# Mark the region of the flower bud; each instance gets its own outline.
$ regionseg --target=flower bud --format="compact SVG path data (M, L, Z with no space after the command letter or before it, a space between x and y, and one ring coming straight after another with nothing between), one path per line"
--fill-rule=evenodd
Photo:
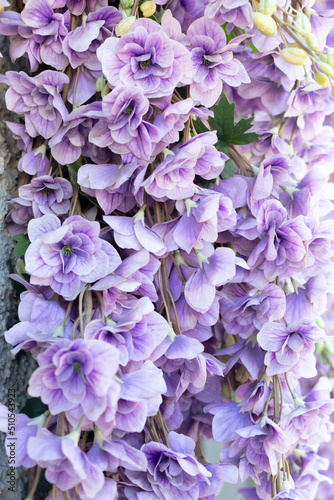
M326 56L327 62L329 65L334 66L334 49L330 47L331 48L328 48Z
M315 353L317 354L321 354L324 349L324 342L317 342L315 345Z
M315 72L313 76L315 81L321 86L325 87L326 85L327 87L328 81L329 81L327 76L324 74L320 72Z
M296 17L294 21L294 26L295 26L303 32L310 33L311 31L311 25L310 21L306 15L304 13L300 12L299 12Z
M225 338L225 346L228 347L235 344L235 340L233 335L229 334L227 334Z
M131 10L132 10L131 8L125 9L123 8L121 4L120 3L118 11L119 10L122 14L123 15L123 19L124 19L128 18L131 14Z
M120 0L120 5L125 9L131 8L133 5L134 4L134 0Z
M327 340L324 343L325 348L326 352L327 353L332 356L334 353L334 347L332 343L333 342L331 342Z
M106 82L102 90L101 91L101 96L103 97L110 93L111 90L107 83Z
M96 81L96 90L97 92L101 92L102 91L104 87L106 82L105 81L104 77L103 76L99 77Z
M25 272L25 267L24 260L20 258L19 258L16 263L15 267L16 269L16 273L20 275L24 274Z
M122 35L126 34L132 25L136 20L136 18L135 16L131 16L124 19L117 24L115 28L115 33L117 37L121 37Z
M298 47L291 46L283 48L280 52L281 57L287 62L293 65L303 65L305 62L308 55L304 50Z
M235 379L240 383L243 384L247 382L249 380L250 376L249 372L248 371L244 366L240 366L237 371L235 375Z
M322 72L326 75L331 76L334 74L334 70L332 66L325 62L320 62L319 61L318 66Z
M144 17L148 18L154 15L156 11L156 5L153 1L149 0L144 2L143 2L140 7L140 11L141 11Z
M324 329L325 327L325 323L322 317L318 317L317 319L316 317L316 323L318 327Z
M317 38L314 34L310 33L306 33L304 37L307 47L311 50L315 50L318 48L319 44L319 42Z
M269 37L273 37L276 35L277 31L277 26L275 22L272 18L267 15L263 14L259 12L254 12L252 15L254 23L262 35Z
M275 12L277 7L276 0L260 0L259 5L259 12L268 16L272 16Z
M229 385L227 384L229 383L223 383L221 387L221 393L222 397L229 399L231 399L231 390Z

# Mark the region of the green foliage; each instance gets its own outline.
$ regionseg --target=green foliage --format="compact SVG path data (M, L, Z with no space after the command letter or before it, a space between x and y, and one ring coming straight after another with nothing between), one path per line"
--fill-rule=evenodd
M212 130L216 130L217 134L218 140L215 146L217 150L228 155L228 145L247 145L257 140L259 135L253 132L247 133L247 132L252 126L253 117L247 118L241 118L235 125L234 121L235 109L235 103L230 103L224 93L223 93L218 104L213 107L214 117L209 117L208 121ZM225 167L221 175L222 178L232 177L235 169L234 164L232 160L228 160L225 164ZM203 133L208 131L208 129L199 118L193 123L197 133Z
M223 93L218 104L213 107L214 117L209 117L209 122L213 130L217 130L218 142L222 143L222 147L229 145L247 145L257 140L259 136L255 133L246 133L252 126L253 117L247 118L248 119L242 118L234 125L235 103L229 103L229 102L225 94Z
M30 242L26 233L21 233L13 236L13 239L17 242L15 247L14 250L14 255L19 256L24 256L27 249L30 244Z
M31 418L33 418L37 417L42 414L47 410L48 410L48 406L43 403L40 398L28 398L24 406L21 410L20 413L24 413L26 415Z

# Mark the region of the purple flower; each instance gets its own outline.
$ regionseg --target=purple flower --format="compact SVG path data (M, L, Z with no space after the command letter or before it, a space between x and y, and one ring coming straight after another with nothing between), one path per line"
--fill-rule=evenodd
M46 139L50 138L56 133L62 122L68 114L68 112L60 94L65 84L69 82L66 75L56 71L46 70L34 77L29 77L26 73L10 71L5 74L10 86L6 93L6 104L8 109L24 116L26 129L30 136L33 137L40 135Z
M28 223L33 217L33 213L32 206L31 202L18 197L14 198L8 202L9 207L9 211L6 217L6 221L8 230L11 235L23 233L27 232L27 227Z
M66 60L66 56L62 49L62 43L65 36L68 32L63 14L54 12L54 11L47 0L29 0L21 14L21 18L27 28L25 32L31 31L34 43L30 45L30 50L35 50L37 60L40 56L40 61L61 71ZM19 34L25 31L21 28L18 29Z
M104 476L102 471L90 461L78 445L80 434L80 430L76 429L70 434L64 437L56 436L46 429L39 429L36 437L31 437L28 442L28 455L41 467L46 469L45 476L48 481L52 484L56 484L60 490L65 491L79 485L82 489L87 498L93 499L103 487L104 483Z
M106 324L101 320L95 320L89 323L85 330L85 337L102 340L115 346L119 352L120 358L120 364L124 366L131 361L145 361L152 353L156 347L162 343L170 331L170 327L164 318L154 311L153 305L147 297L143 297L137 301L132 309L128 310L124 310L124 313L117 317L117 322L107 317Z
M97 51L97 55L102 64L102 70L111 86L132 85L139 87L147 97L159 97L172 95L175 87L181 83L191 83L188 76L190 65L190 55L187 49L179 42L169 38L161 26L157 23L149 19L138 19L131 27L129 32L122 36L120 40L113 38L107 39Z
M167 199L178 200L192 197L195 193L196 187L194 184L195 174L207 179L212 179L218 176L222 171L224 167L226 156L215 149L214 145L217 140L215 131L201 134L191 139L173 151L170 151L165 159L142 184L146 192L159 201L166 201Z
M101 102L94 102L89 105L83 106L73 110L66 118L63 124L49 142L49 146L51 150L52 155L56 161L63 165L76 162L82 156L90 157L92 161L98 163L104 163L109 161L112 155L110 151L107 147L101 148L89 142L88 137L89 133L99 118L105 118L101 106Z
M249 2L246 0L209 0L204 13L207 18L216 20L215 21L220 25L227 23L233 24L241 28L249 27L253 24L251 15L252 11Z
M103 43L105 39L110 37L115 27L122 19L122 14L114 7L110 7L106 6L95 12L91 12L83 16L82 21L82 25L73 30L68 33L63 42L63 52L69 59L70 65L74 68L85 65L90 69L96 70L100 70L100 64L96 55L97 48Z
M266 371L269 376L286 372L296 367L300 376L307 378L312 377L316 375L315 360L314 355L315 343L320 341L325 340L326 336L323 330L312 323L305 322L286 326L280 323L268 322L261 329L257 336L258 341L261 347L267 352L264 361L267 367Z
M249 474L257 483L256 477L256 473L264 471L275 475L278 470L277 464L280 459L281 453L286 453L289 446L284 433L279 426L268 418L265 418L262 426L259 424L255 424L239 429L235 431L238 436L236 440L231 444L229 451L229 456L233 457L241 452L245 456L241 458L241 462L249 463L250 465L240 464L240 469L247 473L242 477L246 478Z
M187 37L191 46L191 55L194 74L193 81L190 86L190 94L193 99L210 108L220 97L223 87L223 81L232 87L236 87L243 83L250 83L250 80L242 63L237 59L233 57L232 49L238 46L239 43L247 37L244 35L233 39L227 46L224 30L215 22L209 19L203 17L193 22L187 32Z
M222 297L220 301L220 309L224 327L229 334L238 334L245 338L257 332L266 321L276 321L282 319L285 313L286 303L285 295L282 289L274 284L270 284L263 288L261 292L249 286L234 283L226 285L222 292Z
M14 61L24 55L27 60L29 69L33 72L37 71L40 64L44 63L61 71L66 61L66 57L62 49L62 42L65 36L68 32L69 22L69 15L54 12L48 0L30 0L23 10L21 14L11 11L3 12L0 16L0 33L10 37L11 42L10 53L12 61Z
M154 146L160 139L160 133L158 128L147 121L151 112L149 102L140 89L128 84L117 86L113 91L103 98L102 104L102 108L105 118L102 118L92 129L89 135L89 141L100 147L109 147L113 152L121 154L131 153L138 158L146 160L150 159Z
M122 432L141 432L144 428L147 417L156 415L162 402L162 396L166 391L166 384L163 376L163 372L155 366L152 362L148 360L139 368L127 373L121 377L120 391L115 422L115 427ZM103 415L95 424L104 432Z
M111 216L104 216L103 219L113 230L113 235L118 246L122 248L130 248L137 250L145 249L157 256L160 257L166 253L167 249L159 235L147 226L144 222L144 212L140 210L135 217Z
M54 414L78 408L82 414L92 421L96 421L107 408L107 395L109 391L113 390L114 380L113 378L118 369L119 358L117 350L109 344L95 340L88 340L78 339L72 342L67 339L62 339L38 356L39 367L32 375L29 382L29 393L34 397L41 397L42 401L49 406L50 412Z
M171 432L168 434L169 447L162 444L153 442L146 444L141 449L146 456L148 463L147 480L156 496L161 500L171 500L177 498L184 500L189 499L194 500L199 498L199 482L203 481L208 484L211 473L195 458L194 453L195 444L192 439L184 435ZM134 476L129 472L130 479Z
M303 260L306 256L306 242L310 240L312 236L311 231L299 217L288 221L287 211L279 201L269 199L263 202L259 210L257 217L257 228L262 238L249 256L248 263L251 268L258 266L264 270L265 277L270 280L286 271L290 267L295 268L302 266Z
M31 276L31 283L49 286L57 293L69 300L76 298L85 284L94 282L112 272L120 263L120 257L111 244L99 238L100 228L99 223L89 221L79 216L68 217L62 225L56 216L50 214L31 221L28 226L28 235L31 242L25 255L26 270Z
M296 408L294 406L290 405L284 408L282 417L280 424L290 441L296 443L302 440L305 442L317 444L321 441L326 441L331 432L327 427L330 415L333 413L334 407L334 399L325 399L327 400L308 401L302 402L302 404Z
M47 413L33 419L22 413L15 414L6 407L0 403L0 431L7 434L5 442L5 450L8 455L8 458L14 462L8 462L17 467L23 466L29 468L33 467L37 463L27 454L27 444L30 437L35 436L38 430L43 426L46 419ZM15 447L14 457L10 452L12 451L10 440L13 444L13 437L20 445Z
M228 403L224 403L211 405L206 406L204 410L214 415L212 423L212 430L215 441L222 443L227 443L233 441L238 437L236 433L237 430L251 425L250 417L248 412L242 412L238 403L232 402Z
M34 356L42 349L47 347L61 336L71 338L71 334L73 325L72 321L68 321L66 325L63 323L65 316L65 311L56 300L49 299L31 287L31 289L21 293L18 314L20 321L11 327L5 334L6 341L14 346L13 353L14 355L22 349L30 350Z
M136 471L147 471L147 461L143 452L131 446L125 441L108 441L99 430L95 429L94 443L87 453L89 460L96 465L103 471L117 471L118 467L123 467L129 470Z
M35 218L41 217L46 214L64 215L68 213L70 206L70 198L72 197L73 191L72 187L69 181L60 177L54 178L49 175L45 175L41 177L36 177L32 179L30 184L27 184L19 188L19 194L20 198L31 202L33 213Z
M199 267L191 276L187 281L184 293L186 301L191 308L203 314L207 312L213 304L216 293L216 288L226 283L232 279L235 274L235 253L229 248L218 248L207 257L202 254L197 254L199 261Z

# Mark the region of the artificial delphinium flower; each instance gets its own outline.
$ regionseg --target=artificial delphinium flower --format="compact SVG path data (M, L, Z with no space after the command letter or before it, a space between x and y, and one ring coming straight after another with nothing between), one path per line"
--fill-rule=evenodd
M333 14L326 0L311 2L224 0L121 1L118 5L107 0L26 0L14 13L6 0L0 3L0 33L9 37L11 60L24 59L28 69L8 72L0 80L8 86L5 103L14 116L6 124L21 153L18 168L22 175L16 196L9 201L8 228L16 242L16 274L10 276L21 286L18 320L4 335L14 355L25 350L38 364L29 381L28 394L34 399L17 414L15 430L8 428L6 419L12 407L0 406L0 430L20 442L14 466L36 467L36 478L26 498L36 498L41 468L50 486L47 500L176 500L215 500L225 483L253 480L253 487L243 486L239 492L247 499L319 500L333 496L326 455L334 428L332 391L334 348L331 341L332 328L334 260L333 153L334 69ZM221 445L220 463L208 463L202 441L212 438Z

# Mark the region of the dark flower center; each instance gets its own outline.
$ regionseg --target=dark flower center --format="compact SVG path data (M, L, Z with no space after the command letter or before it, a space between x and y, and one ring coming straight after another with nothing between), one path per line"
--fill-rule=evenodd
M50 191L50 188L45 187L43 190L43 194L46 198L47 197Z
M76 361L73 363L74 369L76 373L81 372L81 366L80 362Z
M204 57L203 56L203 61L204 65L209 66L210 65L210 61L208 60Z
M126 110L126 114L131 115L132 111L133 113L133 108L132 106L128 106Z
M150 66L151 62L150 60L145 60L147 61L141 61L140 63L140 67L141 69L145 69Z
M70 245L66 245L61 249L63 250L61 250L64 255L67 256L71 255L74 251L72 247Z

